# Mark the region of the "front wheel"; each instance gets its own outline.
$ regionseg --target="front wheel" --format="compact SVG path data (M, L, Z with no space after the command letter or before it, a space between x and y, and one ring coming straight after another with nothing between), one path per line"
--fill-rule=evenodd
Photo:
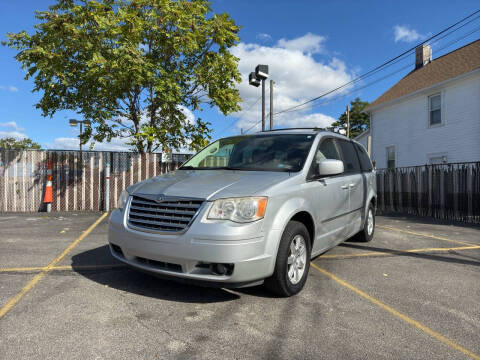
M302 223L295 221L291 221L287 225L281 239L277 255L274 273L270 278L266 279L265 284L269 290L281 296L288 297L296 294L301 291L305 284L308 274L310 262L311 248L311 242L308 230Z
M372 204L370 204L367 211L366 216L364 227L358 234L358 239L363 242L369 242L373 239L375 227L375 216L374 209Z

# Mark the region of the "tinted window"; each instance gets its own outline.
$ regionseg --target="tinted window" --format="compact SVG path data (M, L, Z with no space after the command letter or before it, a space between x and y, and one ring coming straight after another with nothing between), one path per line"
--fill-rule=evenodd
M360 166L357 154L355 149L353 143L347 141L341 140L337 140L340 147L342 155L342 159L344 163L345 172L347 173L356 172L360 172Z
M309 173L309 178L315 177L318 168L318 164L322 161L326 159L332 159L341 160L341 155L340 157L339 151L333 139L331 137L326 139L322 140L318 147L311 167Z
M371 163L370 159L365 149L361 146L357 144L355 144L355 146L358 152L358 154L360 161L361 170L364 171L369 172L373 170L373 167Z
M221 139L211 144L197 154L179 169L190 170L188 169L207 170L223 169L232 170L277 171L288 171L296 172L302 169L311 147L315 135L297 134L284 134L266 135L258 134L260 135L239 136Z
M316 162L319 163L323 160L328 159L332 159L341 160L341 158L337 148L332 138L328 138L324 140L323 140L317 150L315 158Z

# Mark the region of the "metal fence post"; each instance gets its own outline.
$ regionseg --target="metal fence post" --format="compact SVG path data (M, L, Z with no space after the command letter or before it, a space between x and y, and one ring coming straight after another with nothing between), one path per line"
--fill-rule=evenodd
M110 193L110 163L109 159L106 163L105 170L105 211L107 212L109 211Z

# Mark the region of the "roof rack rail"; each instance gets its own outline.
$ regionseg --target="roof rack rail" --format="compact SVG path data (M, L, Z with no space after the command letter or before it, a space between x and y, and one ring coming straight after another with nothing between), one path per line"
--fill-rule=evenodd
M339 130L341 130L339 128L329 127L325 128L317 127L295 127L291 128L279 128L271 130L266 130L265 132L275 131L292 130L304 130L323 131L327 131L339 134L341 134Z
M323 131L327 130L325 128L315 127L294 127L290 128L280 128L271 130L267 130L266 132L270 131L274 131L291 130L310 130L319 131Z

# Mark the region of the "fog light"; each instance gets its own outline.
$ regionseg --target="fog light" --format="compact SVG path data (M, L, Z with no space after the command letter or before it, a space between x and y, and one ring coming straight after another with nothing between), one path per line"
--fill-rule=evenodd
M226 269L225 265L221 264L216 264L215 268L215 272L220 275L225 275L227 271L227 267Z
M219 275L231 275L233 271L234 266L233 264L215 263L213 264L211 264L211 270L214 274Z

